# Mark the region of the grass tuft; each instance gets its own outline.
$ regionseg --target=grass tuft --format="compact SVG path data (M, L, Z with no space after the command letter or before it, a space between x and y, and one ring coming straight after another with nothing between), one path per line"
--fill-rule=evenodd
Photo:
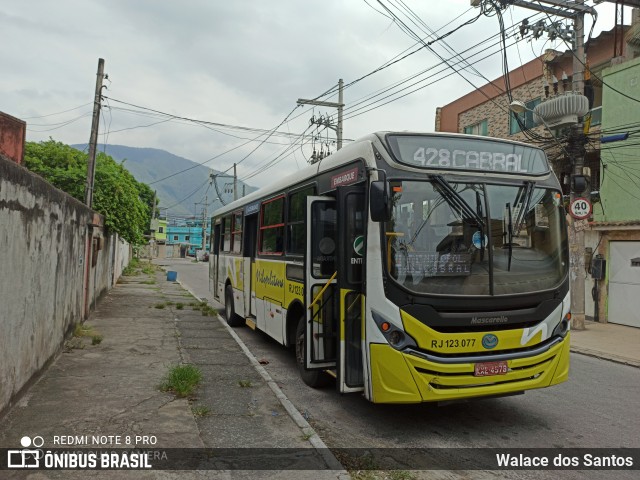
M202 373L197 367L191 364L184 365L171 366L163 382L160 386L160 390L173 392L177 397L185 397L191 394L200 383L202 379Z
M192 408L192 412L195 417L203 417L208 416L212 413L211 412L210 408L206 406L193 406Z

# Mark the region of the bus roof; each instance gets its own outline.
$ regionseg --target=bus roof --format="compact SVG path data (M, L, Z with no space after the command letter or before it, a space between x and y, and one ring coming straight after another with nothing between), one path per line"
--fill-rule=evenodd
M448 137L475 137L486 141L491 140L533 148L539 148L520 141L508 140L482 136L476 136L445 132L382 131L363 136L329 156L315 163L305 167L289 175L284 176L278 180L216 210L212 216L218 216L241 209L246 205L279 193L291 186L302 183L306 180L313 178L320 173L338 167L351 161L361 159L372 158L372 145L376 144L376 148L389 151L384 139L388 135L418 135Z
M302 183L306 180L313 178L320 173L342 165L350 161L364 158L371 157L372 148L371 143L379 139L374 135L369 135L359 139L327 157L313 164L306 166L291 174L282 177L267 186L263 187L252 193L216 210L213 215L217 216L240 209L245 205L260 199L268 197L284 190L290 186Z

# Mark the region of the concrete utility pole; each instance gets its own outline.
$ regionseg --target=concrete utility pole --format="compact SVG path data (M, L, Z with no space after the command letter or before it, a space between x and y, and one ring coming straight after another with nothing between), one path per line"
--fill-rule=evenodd
M540 0L535 2L523 0L510 0L511 4L538 11L573 19L575 32L572 83L573 92L582 96L584 89L584 13L595 13L594 8L585 5L583 0L568 1L564 0ZM577 229L578 223L573 218L569 224L570 250L571 306L572 318L572 328L579 330L584 329L585 315L585 256L584 231L581 224ZM568 141L568 149L571 165L571 189L570 194L571 202L580 197L588 185L584 175L584 158L585 154L582 118L578 115L578 122L571 125ZM589 196L589 192L585 192L585 196Z
M570 243L570 263L572 288L571 295L572 328L579 330L585 329L585 245L584 230L576 228L576 219L571 219L569 235L575 240ZM571 126L569 141L569 149L573 166L571 178L571 191L570 198L572 202L581 195L582 191L579 184L584 178L584 159L585 151L582 118L579 116L577 124ZM582 93L584 92L584 11L576 11L574 23L575 33L575 50L573 60L573 90ZM576 0L577 5L584 6L584 0Z
M337 139L337 148L338 150L342 148L343 132L343 109L344 105L343 100L343 90L344 84L343 79L339 79L338 86L338 103L314 100L300 99L297 100L297 104L302 105L310 105L337 108L338 114L337 127L329 126L332 130L336 131Z
M95 163L98 131L99 127L99 118L101 106L101 93L104 76L104 59L99 58L96 82L92 123L89 145L87 176L85 191L85 204L92 209L95 175Z
M207 221L207 207L208 197L206 194L205 197L203 211L203 219L202 240L202 248L203 252L206 251L206 247L207 243L206 243Z
M234 201L238 199L237 177L236 163L234 163L233 186L233 197Z

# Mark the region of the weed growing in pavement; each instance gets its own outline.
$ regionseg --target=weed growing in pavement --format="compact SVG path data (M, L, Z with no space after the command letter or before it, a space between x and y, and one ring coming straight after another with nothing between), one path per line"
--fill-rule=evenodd
M211 412L210 408L206 406L193 406L192 408L192 412L195 417L203 417L208 416L212 413Z
M184 304L179 302L177 303L176 304L176 309L181 310L184 308Z
M76 337L72 337L72 338L66 341L65 342L63 348L64 353L68 353L75 349L84 349L85 347L80 338Z
M76 324L73 335L75 337L80 337L89 336L93 334L93 328L90 326L85 325L81 324Z
M122 275L127 276L131 276L136 274L140 263L139 259L134 257L130 260L129 264L123 271Z
M160 386L160 391L169 391L180 397L184 397L190 395L200 383L202 379L202 373L197 367L191 364L187 364L183 365L177 365L170 367L168 372L164 380Z
M241 388L249 388L253 386L251 381L247 380L239 380L238 383Z
M166 304L167 306L171 306L174 305L174 302L170 301L167 301Z
M154 280L147 280L140 283L143 283L141 284L151 285L156 284L156 281Z
M415 480L417 477L410 472L402 470L397 470L387 471L378 469L379 467L371 455L367 454L357 457L346 453L342 451L334 451L335 456L347 470L353 479L358 480Z
M64 344L63 350L67 353L75 349L84 349L85 347L81 337L92 337L92 345L97 345L102 341L103 337L96 332L93 327L85 324L76 324L73 333L73 337L66 341ZM96 342L95 338L99 338L99 341Z
M155 274L157 267L154 265L150 263L148 263L142 267L142 271L144 274L151 275Z
M156 305L155 303L155 308L158 309L163 309L167 306L166 305L165 303L157 303Z

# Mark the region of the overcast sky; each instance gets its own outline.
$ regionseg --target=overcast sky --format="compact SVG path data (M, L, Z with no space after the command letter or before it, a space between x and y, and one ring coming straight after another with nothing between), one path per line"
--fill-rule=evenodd
M98 57L105 58L107 96L100 126L100 141L128 146L161 148L201 164L258 136L259 132L190 124L142 115L139 109L115 101L126 102L183 117L229 125L269 130L279 125L296 106L297 98L315 98L335 86L341 77L347 84L375 70L417 43L384 15L377 0L108 0L4 0L0 9L0 110L28 122L27 141L54 139L68 144L88 142ZM347 88L344 93L345 109L344 138L353 139L376 130L433 131L436 106L443 106L473 89L472 85L450 70L443 71L440 58L425 49ZM205 164L222 171L239 161L238 175L252 185L265 185L276 176L304 165L312 150L311 138L273 162L291 141L284 137L272 137L260 146L264 136ZM477 45L499 32L497 17L482 17L446 38L451 47L476 61L489 53L497 53L474 65L483 76L493 79L502 74L496 36L488 43ZM479 10L470 8L468 0L404 0L428 27L442 35L476 16ZM430 84L405 97L364 113L353 106L368 96L430 67L430 80L424 75L414 80L424 80L410 89ZM522 41L508 49L509 67L514 68L548 48L567 49L563 43L542 40L535 42ZM295 134L315 131L309 127L309 117L336 113L330 108L299 107L278 130ZM613 28L613 5L598 5L599 17L595 33ZM503 13L506 27L536 12L512 7ZM399 1L384 0L416 33L427 36L395 8ZM476 86L486 83L479 75L466 71L463 75ZM443 58L451 57L442 43L432 45ZM332 140L336 137L330 130L320 133L320 138ZM259 174L250 176L271 161L275 166ZM324 100L338 101L336 96Z

